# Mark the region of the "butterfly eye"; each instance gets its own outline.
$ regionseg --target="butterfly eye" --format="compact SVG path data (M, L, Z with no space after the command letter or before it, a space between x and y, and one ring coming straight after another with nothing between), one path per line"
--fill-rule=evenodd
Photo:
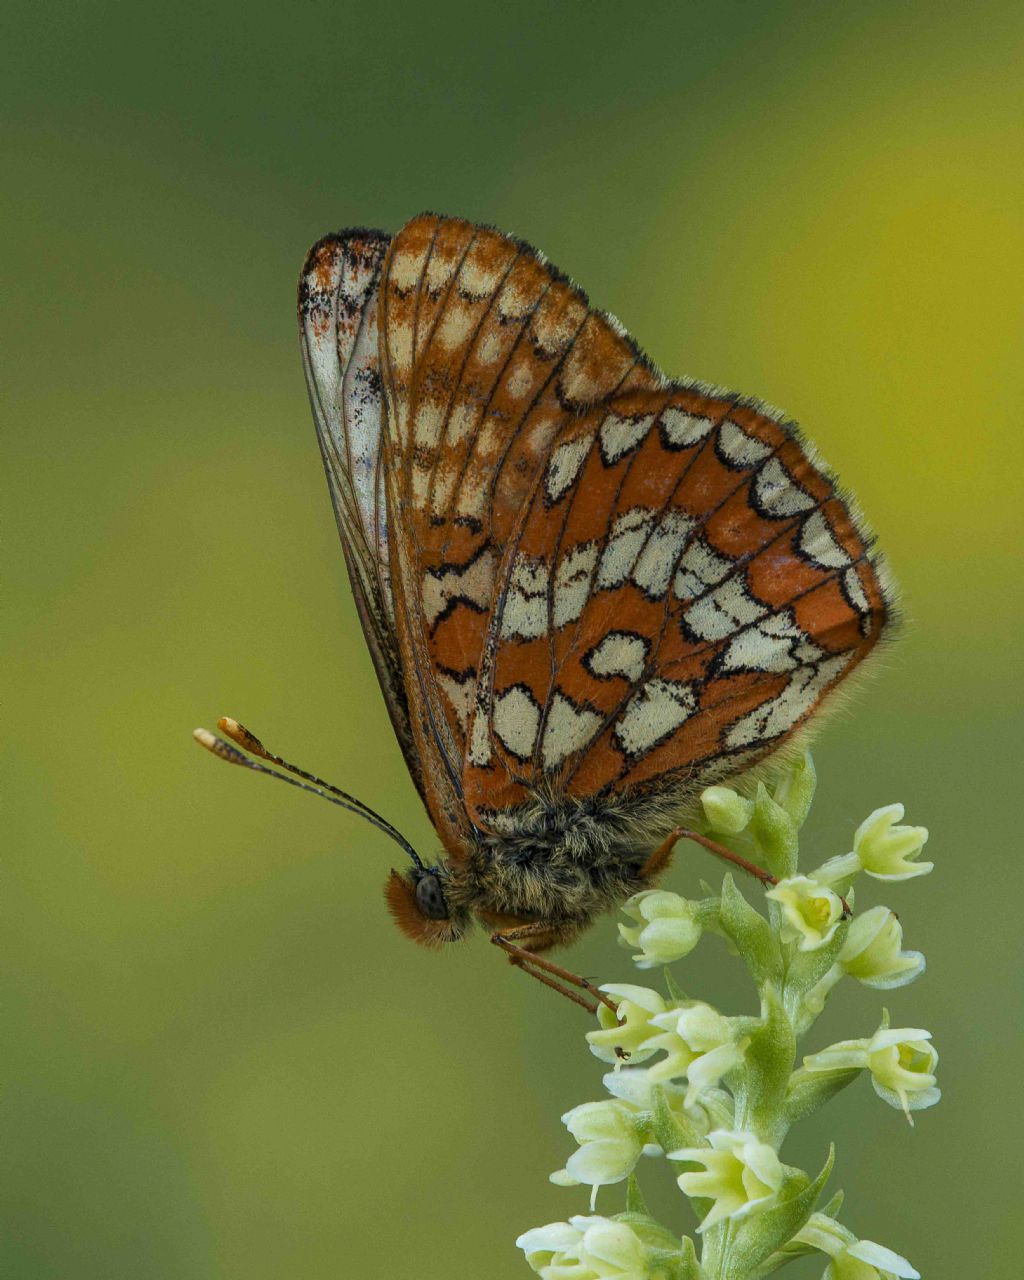
M447 906L438 876L429 873L422 876L417 880L415 890L416 904L423 915L432 920L446 920L449 915Z

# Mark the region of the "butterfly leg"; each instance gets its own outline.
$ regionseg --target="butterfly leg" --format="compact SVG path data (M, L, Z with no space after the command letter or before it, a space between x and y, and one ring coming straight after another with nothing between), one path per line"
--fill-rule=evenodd
M776 885L777 879L763 868L733 852L721 844L693 831L679 827L670 832L666 840L653 851L639 871L640 878L645 880L660 873L668 864L676 843L681 839L689 839L699 844L715 855L739 867L746 872L754 876L766 885Z
M617 1014L617 1005L591 981L517 944L517 940L548 940L551 932L543 924L522 926L491 935L491 942L504 951L512 964L592 1013L596 1013L599 1002ZM586 999L580 991L592 996L593 1000Z

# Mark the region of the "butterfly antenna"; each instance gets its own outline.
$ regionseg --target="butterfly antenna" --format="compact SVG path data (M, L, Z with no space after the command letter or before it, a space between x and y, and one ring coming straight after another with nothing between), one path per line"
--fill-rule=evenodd
M397 843L408 855L417 867L423 868L422 860L405 837L385 819L365 804L340 789L295 766L266 750L258 738L236 721L225 717L218 722L218 727L236 742L244 746L253 754L271 762L308 781L299 781L253 760L228 742L202 727L193 731L193 738L208 751L229 763L245 767L316 795L360 816Z

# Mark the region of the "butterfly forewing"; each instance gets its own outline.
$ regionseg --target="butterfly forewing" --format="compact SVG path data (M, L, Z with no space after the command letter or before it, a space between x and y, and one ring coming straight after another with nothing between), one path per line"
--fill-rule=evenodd
M394 517L403 539L405 618L403 652L414 653L419 682L434 711L434 732L460 779L476 708L488 623L499 588L498 571L502 550L516 528L555 439L586 406L609 396L632 375L637 382L653 381L628 342L590 312L582 295L527 247L495 231L460 221L427 216L415 220L395 238L386 264L382 300L382 354L388 410L389 473L394 484Z
M311 248L299 280L298 306L304 365L315 424L352 588L367 642L398 738L411 773L422 793L422 770L410 726L405 680L396 637L388 545L389 531L384 499L383 400L378 347L378 287L390 238L383 233L356 229L326 237Z

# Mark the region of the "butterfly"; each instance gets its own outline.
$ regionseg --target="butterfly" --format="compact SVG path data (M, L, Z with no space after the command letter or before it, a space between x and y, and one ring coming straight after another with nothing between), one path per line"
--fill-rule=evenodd
M590 986L537 953L571 940L597 916L650 884L667 863L687 809L708 784L753 765L786 744L879 643L891 621L894 603L883 566L852 504L784 416L761 402L662 374L617 322L526 242L462 219L424 213L394 235L358 228L327 236L311 248L299 279L298 313L307 386L348 573L367 644L405 761L444 849L426 864L391 824L359 801L275 756L234 720L219 722L237 745L291 772L377 825L405 849L411 864L386 882L386 902L401 932L428 947L455 941L481 921L514 961L550 985ZM202 743L231 761L268 770L208 733Z

